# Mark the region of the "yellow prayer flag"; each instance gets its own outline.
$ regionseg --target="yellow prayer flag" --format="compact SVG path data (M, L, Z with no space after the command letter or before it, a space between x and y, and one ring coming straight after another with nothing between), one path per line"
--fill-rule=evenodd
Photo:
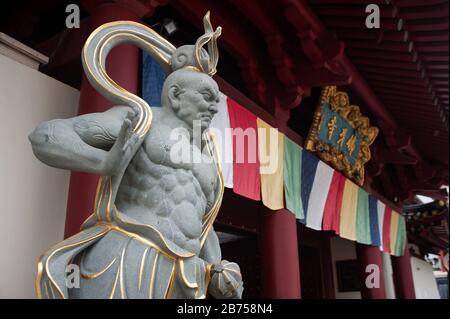
M359 187L348 179L346 179L344 187L341 209L340 224L340 237L345 238L351 240L356 240L356 231L357 211L358 193Z
M392 211L391 217L390 234L390 248L391 254L394 254L396 250L395 249L397 237L398 228L399 220L400 216L398 212Z
M259 118L257 118L258 136L258 145L260 166L261 184L261 189L262 201L265 206L273 210L276 210L284 208L284 186L283 177L284 135Z

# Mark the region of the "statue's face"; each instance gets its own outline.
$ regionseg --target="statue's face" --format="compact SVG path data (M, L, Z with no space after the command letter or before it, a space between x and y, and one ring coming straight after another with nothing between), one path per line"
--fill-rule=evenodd
M212 78L205 74L197 72L185 72L179 75L182 79L178 82L177 89L170 94L171 104L178 118L180 119L190 126L193 126L195 120L200 124L202 131L208 128L214 115L218 112L217 104L219 103L219 90L217 84Z

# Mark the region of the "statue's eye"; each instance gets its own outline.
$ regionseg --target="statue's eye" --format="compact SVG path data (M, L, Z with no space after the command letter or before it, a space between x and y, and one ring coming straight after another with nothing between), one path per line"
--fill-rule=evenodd
M212 95L210 94L211 93L206 92L202 93L202 94L205 100L209 101L212 100Z

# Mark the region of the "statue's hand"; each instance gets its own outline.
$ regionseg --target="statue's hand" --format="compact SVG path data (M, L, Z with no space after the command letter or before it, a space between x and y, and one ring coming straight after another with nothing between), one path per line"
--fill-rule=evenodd
M241 275L239 266L235 263L222 260L220 264L213 265L213 273L208 291L214 297L218 299L242 299L243 285L242 277Z
M117 138L114 144L109 151L104 159L101 164L102 168L103 175L110 176L115 174L121 165L122 161L125 160L133 148L134 145L138 142L139 138L137 134L132 131L139 117L137 111L131 109L127 116L124 120Z

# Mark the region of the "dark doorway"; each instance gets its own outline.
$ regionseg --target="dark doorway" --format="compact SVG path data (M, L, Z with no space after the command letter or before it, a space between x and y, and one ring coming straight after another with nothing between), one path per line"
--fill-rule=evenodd
M216 231L219 237L222 254L222 259L237 263L239 265L244 283L243 299L254 299L261 298L261 281L260 258L256 235L244 233L233 233L216 226Z
M323 280L321 272L321 262L320 249L308 246L302 246L300 250L300 257L299 255L300 263L301 289L302 299L324 299L322 288L322 284Z
M334 299L334 292L333 277L330 244L329 240L330 236L330 232L317 231L307 228L298 222L298 237L301 290L302 299Z

